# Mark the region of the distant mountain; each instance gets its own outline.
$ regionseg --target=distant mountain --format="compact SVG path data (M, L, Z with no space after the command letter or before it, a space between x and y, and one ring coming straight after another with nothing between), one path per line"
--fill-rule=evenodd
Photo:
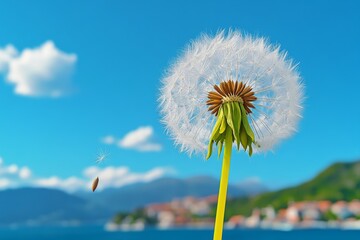
M208 176L198 176L185 179L173 178L162 178L146 183L136 184L120 188L107 189L101 192L97 192L89 194L79 194L83 197L97 205L107 207L116 212L119 211L130 211L138 207L142 207L147 204L154 203L168 202L175 198L182 198L187 196L204 197L217 194L219 185L219 180ZM240 196L248 196L257 194L266 191L266 188L260 182L250 182L239 185L230 184L228 188L228 195L233 197Z
M63 223L79 223L99 221L104 221L111 215L110 211L97 207L85 200L77 196L71 195L59 190L40 188L19 188L17 189L9 189L0 191L0 225L7 225L14 224L19 225L28 224L47 225Z
M23 224L31 224L44 225L95 222L103 223L119 211L128 211L151 203L168 202L175 198L182 198L187 196L202 197L218 194L218 179L206 176L199 176L185 179L171 178L163 178L147 183L140 183L114 189L107 189L102 192L70 194L59 190L40 188L27 188L9 189L0 191L0 225ZM336 163L327 168L311 180L297 186L284 189L278 191L263 193L266 189L262 184L256 181L250 181L239 184L230 184L228 188L228 196L233 199L227 202L226 217L236 214L248 214L256 207L272 206L278 209L285 206L292 201L315 200L331 200L329 201L360 199L360 161L348 163Z
M187 196L197 196L199 197L212 195L217 193L218 183L216 179L208 177L196 177L187 179L165 178L160 179L147 183L135 184L115 189L109 189L102 192L70 194L60 190L44 188L33 188L29 187L4 190L0 191L0 226L9 225L46 225L65 224L104 223L109 219L118 211L129 211L135 208L151 203L168 201L174 198L179 198ZM231 185L229 188L229 193L234 196L239 196L256 193L258 191L263 191L264 187L259 185L253 187L252 191L246 190L242 190L241 187Z
M355 199L360 199L360 161L355 162L341 163L335 163L320 173L311 180L297 186L284 189L279 191L269 192L248 198L238 198L228 201L227 206L227 216L235 214L249 214L251 210L257 207L261 207L272 206L278 209L286 206L290 201L317 200L326 200L335 201L340 200L349 201Z
M185 179L171 178L162 178L146 183L140 183L114 189L108 189L101 192L69 194L59 190L40 188L27 188L9 189L0 191L0 225L6 225L15 224L19 225L26 224L49 225L56 224L98 222L103 223L119 211L130 211L136 208L152 203L168 202L175 198L182 198L187 196L202 197L218 194L218 179L206 176L199 176ZM256 181L250 181L239 184L230 184L228 188L228 196L232 199L227 202L226 217L236 214L249 214L253 208L271 206L278 208L285 207L290 201L317 200L331 200L329 201L360 199L360 161L348 163L336 163L324 170L311 180L297 186L277 191L262 193L267 190L262 184Z

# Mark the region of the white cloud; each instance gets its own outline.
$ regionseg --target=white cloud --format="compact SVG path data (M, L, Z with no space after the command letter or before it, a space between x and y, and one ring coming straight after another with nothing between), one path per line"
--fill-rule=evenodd
M9 165L10 166L3 165L3 160L2 163L0 166L0 175L18 175L19 169L17 165L13 164Z
M94 178L99 177L101 184L99 184L99 189L109 188L111 187L115 188L134 183L143 182L149 182L164 176L168 174L171 174L175 171L170 168L166 168L162 167L154 168L146 172L142 173L138 173L132 172L126 167L107 167L102 169L94 166L95 167L90 167L84 170L84 174L88 179L92 181Z
M255 176L251 177L250 177L246 179L243 181L242 182L242 183L247 184L258 184L262 183L261 179L259 177Z
M134 147L134 149L141 151L147 152L148 151L161 151L162 149L162 145L161 145L157 143L149 143L147 142L143 144L140 144Z
M9 63L18 55L18 51L16 49L13 45L8 45L4 48L0 49L0 72L6 72L8 69Z
M60 178L56 176L51 176L53 177L45 178L41 178L34 180L34 185L44 187L58 188L71 192L84 188L85 182L85 181L76 177L71 177L63 179Z
M116 140L114 139L116 138L110 135L107 136L103 137L101 140L102 143L110 145L115 143Z
M19 177L22 179L26 179L30 178L32 173L31 174L31 170L27 167L22 167L19 172Z
M68 93L71 89L71 76L78 57L74 54L70 54L63 52L56 48L55 44L51 41L47 41L42 45L36 48L30 49L24 49L20 54L11 44L0 50L0 72L6 73L7 81L15 85L15 93L22 95L31 96L58 97Z
M106 144L113 144L117 141L117 146L126 149L132 149L140 151L159 151L163 148L161 144L152 142L151 140L154 134L154 129L150 126L142 126L126 134L122 139L116 140L116 138L112 136L107 136L102 139L102 142Z
M10 186L11 185L11 181L9 179L5 178L0 178L0 189L6 188Z
M0 176L3 176L12 178L16 178L27 179L31 177L31 170L27 167L26 166L19 168L16 164L12 164L8 166L7 165L3 165L3 161L1 157L0 159Z
M140 145L147 141L153 134L153 131L152 127L147 126L145 127L139 127L139 128L135 130L130 132L124 136L124 138L119 141L119 145L125 148L129 148L134 147L140 144Z
M16 174L17 173L19 169L17 165L13 164L9 166L10 167L5 168L8 173L12 174Z
M3 158L0 157L0 188L12 187L17 186L22 183L26 180L30 178L32 174L30 169L26 166L20 167L19 166L15 164L7 165L4 164Z
M71 192L79 190L86 190L90 191L92 182L98 176L100 180L98 190L102 190L108 188L115 188L124 186L130 184L142 182L148 182L169 174L173 174L175 172L171 168L161 167L154 168L144 172L133 172L128 168L124 166L114 167L116 166L111 166L104 168L100 168L96 166L92 166L84 169L81 176L77 177L73 176L65 178L61 178L57 176L43 177L33 176L32 171L27 167L20 167L14 164L8 166L4 164L2 159L0 156L0 189L11 187L16 187L25 185L30 186L39 187L56 188Z

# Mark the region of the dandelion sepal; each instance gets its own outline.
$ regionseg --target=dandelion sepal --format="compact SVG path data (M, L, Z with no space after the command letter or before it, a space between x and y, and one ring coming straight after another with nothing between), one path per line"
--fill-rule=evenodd
M242 115L239 104L235 103L233 103L233 114L234 130L234 134L237 145L237 149L239 150L240 146L240 137L239 139L240 134L240 130L242 118Z
M245 108L241 105L240 104L241 111L243 115L242 120L243 125L245 130L247 134L252 140L253 141L255 141L255 137L253 132L249 124L248 119L246 116L246 112Z
M226 132L229 128L232 134L233 139L236 143L239 150L240 144L246 152L247 148L250 156L252 155L252 145L255 140L254 134L248 122L248 118L246 115L246 110L240 102L227 102L222 105L219 110L217 118L212 132L210 138L206 159L209 159L211 157L212 153L213 144L216 143L218 148L218 158L221 154L222 149L224 142L224 131Z

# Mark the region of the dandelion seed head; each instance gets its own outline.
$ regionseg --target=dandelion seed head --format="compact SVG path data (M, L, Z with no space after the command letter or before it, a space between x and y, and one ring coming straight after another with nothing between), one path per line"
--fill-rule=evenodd
M209 107L209 111L217 116L219 110L223 103L230 102L239 102L243 105L245 109L247 114L252 113L251 108L255 107L252 102L258 99L254 95L254 93L251 86L248 86L242 82L238 81L229 80L221 82L219 86L214 84L214 91L210 91L208 94L208 101L206 102Z
M257 99L251 103L255 106L248 115L250 124L255 134L256 139L255 152L267 151L273 149L281 140L289 137L296 131L298 122L301 117L301 107L303 100L303 86L300 80L300 76L292 60L288 58L286 52L281 52L279 47L268 44L264 38L257 38L242 35L239 31L223 31L213 36L203 35L189 45L167 71L162 81L161 94L159 100L162 115L162 119L167 131L181 150L190 154L195 153L205 154L210 135L216 116L209 113L207 103L208 93L214 90L214 85L218 85L222 82L229 80L241 82L252 89Z

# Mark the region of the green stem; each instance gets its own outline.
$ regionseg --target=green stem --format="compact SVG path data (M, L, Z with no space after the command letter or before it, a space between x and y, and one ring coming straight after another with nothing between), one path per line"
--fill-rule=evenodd
M224 220L224 216L226 203L226 199L228 183L231 156L233 139L232 138L232 132L230 127L226 128L225 146L223 159L222 168L218 197L218 201L217 206L215 223L213 240L221 240L222 238L223 226Z

